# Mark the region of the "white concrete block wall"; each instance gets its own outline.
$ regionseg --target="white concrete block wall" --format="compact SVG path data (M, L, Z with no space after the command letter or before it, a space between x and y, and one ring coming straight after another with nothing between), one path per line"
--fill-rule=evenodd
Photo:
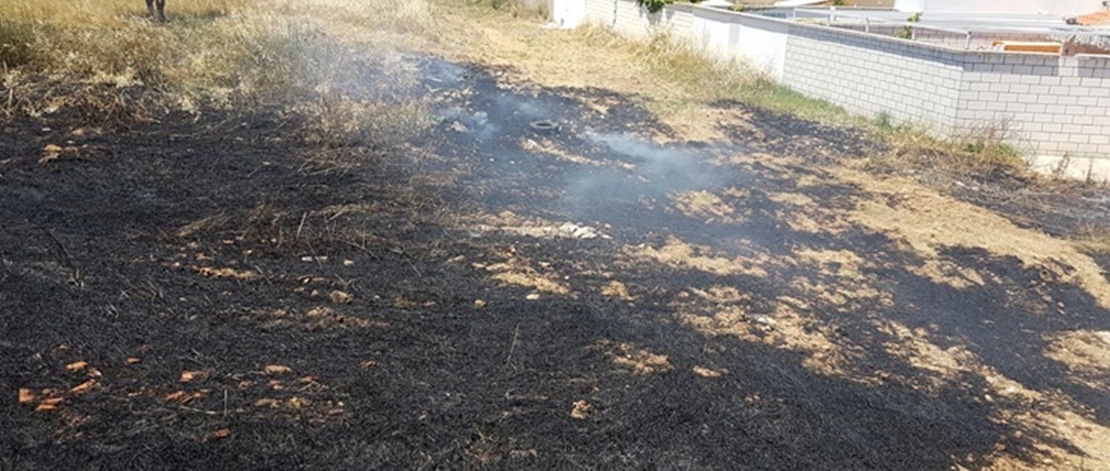
M1094 56L1065 57L1053 55L975 53L965 55L965 73L961 84L960 105L956 116L958 129L970 130L987 125L995 125L1006 130L1013 144L1046 166L1060 165L1064 160L1076 160L1081 167L1093 160L1110 161L1110 58Z
M934 48L924 48L904 40L877 37L854 32L807 25L792 25L787 45L783 83L807 96L824 99L843 107L851 113L869 116L888 115L896 121L917 123L944 135L952 131L959 92L962 69L952 52Z

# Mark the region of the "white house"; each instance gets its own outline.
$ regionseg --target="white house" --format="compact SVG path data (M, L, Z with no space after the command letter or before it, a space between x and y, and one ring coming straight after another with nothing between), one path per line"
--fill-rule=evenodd
M927 12L932 11L958 13L1000 13L1023 14L1041 14L1059 16L1074 16L1093 12L1106 8L1104 4L1110 3L1102 0L895 0L895 9L900 11L915 12Z

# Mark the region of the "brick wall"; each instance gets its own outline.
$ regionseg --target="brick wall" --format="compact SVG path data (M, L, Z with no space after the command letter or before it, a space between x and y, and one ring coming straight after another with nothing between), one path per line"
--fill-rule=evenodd
M1019 55L981 53L967 55L956 122L962 127L974 127L978 123L994 121L1005 124L1015 135L1015 139L1041 154L1110 158L1110 75L1107 71L1108 58L1086 57L1063 57L1051 55Z
M850 112L867 116L888 115L896 121L916 123L930 127L938 133L949 134L953 129L962 72L961 65L953 53L936 48L924 48L905 40L894 40L822 27L797 25L791 28L787 46L783 83L805 95L824 99L841 106Z

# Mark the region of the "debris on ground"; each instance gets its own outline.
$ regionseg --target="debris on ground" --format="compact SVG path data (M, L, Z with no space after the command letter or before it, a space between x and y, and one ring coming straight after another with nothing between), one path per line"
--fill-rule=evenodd
M585 420L589 418L592 406L589 402L582 400L574 402L574 403L570 414L572 418L579 420Z

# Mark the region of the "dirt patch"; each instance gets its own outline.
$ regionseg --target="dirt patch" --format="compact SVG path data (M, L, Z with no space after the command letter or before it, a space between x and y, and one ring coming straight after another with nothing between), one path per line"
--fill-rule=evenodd
M712 255L710 247L699 247L688 244L676 238L671 238L658 248L649 246L634 247L626 249L627 253L633 257L654 260L671 266L675 268L691 268L719 275L741 274L758 277L765 277L767 273L756 260L732 259Z
M666 356L653 353L647 350L638 348L626 343L615 344L607 339L599 342L597 348L603 351L611 360L614 364L628 369L637 374L650 374L666 371L672 368Z
M707 223L718 221L729 223L737 222L734 208L724 202L721 198L714 194L703 190L680 193L674 196L675 203L679 211L690 217L705 217Z

